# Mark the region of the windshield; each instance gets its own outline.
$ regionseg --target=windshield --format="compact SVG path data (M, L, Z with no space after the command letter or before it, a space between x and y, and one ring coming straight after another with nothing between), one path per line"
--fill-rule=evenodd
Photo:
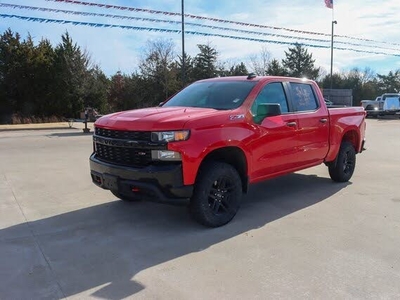
M187 107L192 107L211 108L221 110L226 110L238 108L243 102L257 82L251 81L210 81L206 82L198 82L191 85L182 90L162 106L165 107L180 106Z

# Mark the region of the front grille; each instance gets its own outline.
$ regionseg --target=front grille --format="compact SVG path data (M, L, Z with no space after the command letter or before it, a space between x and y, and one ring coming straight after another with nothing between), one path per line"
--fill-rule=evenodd
M146 141L150 142L151 140L151 132L145 131L127 131L113 130L100 128L96 127L95 130L95 135L101 136L103 137L119 139L127 140L142 141Z
M148 165L152 163L151 154L151 150L147 149L141 149L118 147L110 146L96 143L96 153L98 158L104 161L108 162L127 166L138 167L143 167Z

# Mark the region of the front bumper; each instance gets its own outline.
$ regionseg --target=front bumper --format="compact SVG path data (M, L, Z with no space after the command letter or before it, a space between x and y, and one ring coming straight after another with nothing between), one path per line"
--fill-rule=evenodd
M152 201L170 203L186 202L192 196L193 190L193 186L187 186L183 185L182 164L156 165L152 165L142 168L136 168L116 165L107 163L96 158L96 154L92 154L90 158L90 163L91 175L93 183L102 188L115 191L122 195L135 198Z

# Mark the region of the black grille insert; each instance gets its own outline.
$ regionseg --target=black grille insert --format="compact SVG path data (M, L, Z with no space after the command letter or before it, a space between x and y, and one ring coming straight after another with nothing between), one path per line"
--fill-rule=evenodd
M107 162L114 163L127 166L139 167L143 167L148 165L152 163L151 154L151 150L147 149L141 149L118 147L110 146L96 143L96 153L98 158Z
M95 133L94 138L96 157L101 160L109 163L132 167L144 167L154 163L151 156L151 150L158 150L167 149L167 143L159 143L151 142L151 131L127 131L106 129L95 127Z
M143 141L147 141L150 142L151 140L151 132L145 131L127 131L113 130L100 128L96 127L95 130L95 135L111 138L127 140Z

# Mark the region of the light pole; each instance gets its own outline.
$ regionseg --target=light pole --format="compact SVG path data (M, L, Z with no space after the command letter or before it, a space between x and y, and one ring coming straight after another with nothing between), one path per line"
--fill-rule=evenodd
M183 88L185 85L185 52L184 27L184 0L181 0L181 15L182 19L181 23L182 27L182 80Z
M330 90L332 90L333 84L333 53L333 49L334 31L334 25L337 24L337 21L332 21L332 25L331 40L331 56L330 73ZM331 95L331 92L330 93Z

